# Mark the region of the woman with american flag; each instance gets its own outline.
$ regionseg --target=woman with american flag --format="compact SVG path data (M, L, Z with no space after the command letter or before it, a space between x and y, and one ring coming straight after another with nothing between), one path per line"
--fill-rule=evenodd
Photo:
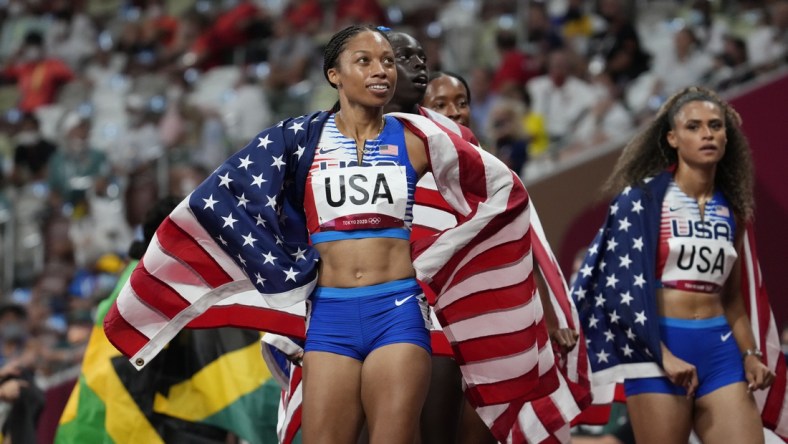
M779 352L774 321L761 285L751 227L753 212L753 169L749 148L738 113L711 90L691 86L670 97L653 121L627 144L607 183L608 190L617 193L604 225L590 247L572 289L588 344L594 384L624 382L629 415L638 443L687 442L693 429L703 442L763 443L763 424L786 436L781 412L785 391L785 366Z
M436 294L454 354L461 357L466 393L486 414L501 440L524 442L516 420L524 403L553 393L560 384L538 300L534 299L528 194L519 179L499 161L423 116L401 113L383 115L383 106L391 99L397 79L393 50L386 36L374 27L353 25L333 35L324 52L324 76L338 90L339 100L334 110L286 119L265 130L216 169L158 228L155 239L104 320L108 339L140 369L183 327L244 326L305 340L302 392L289 394L301 420L304 442L354 443L364 420L368 425L371 442L411 443L416 433L419 415L429 383L430 343L425 299L417 279ZM437 188L458 216L456 224L410 245L414 184L427 170L433 173ZM285 430L280 441L292 440L292 430Z

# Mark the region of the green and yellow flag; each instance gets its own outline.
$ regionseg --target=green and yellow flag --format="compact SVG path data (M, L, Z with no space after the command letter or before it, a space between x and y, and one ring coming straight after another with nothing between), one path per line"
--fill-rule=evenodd
M276 418L280 391L270 374L260 354L260 332L230 328L199 330L183 330L162 353L140 372L107 340L102 327L104 316L136 265L135 260L125 270L115 291L99 305L94 328L84 357L81 374L62 415L55 439L56 444L138 443L153 444L175 441L191 433L202 442L209 442L211 431L228 431L253 444L276 443Z

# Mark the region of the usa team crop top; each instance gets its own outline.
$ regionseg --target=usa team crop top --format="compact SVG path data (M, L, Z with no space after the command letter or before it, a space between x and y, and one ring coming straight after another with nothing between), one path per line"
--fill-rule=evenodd
M307 226L312 244L347 239L376 238L392 238L409 239L415 188L419 176L410 163L406 147L403 124L394 117L386 116L382 131L377 139L366 141L362 158L359 165L355 141L341 134L336 127L335 115L331 115L324 125L307 178L305 204Z
M662 205L661 222L657 260L657 276L661 281L661 287L697 292L710 293L720 293L738 255L734 246L735 232L735 220L727 201L720 191L715 191L711 200L706 203L702 218L698 202L681 191L676 183L671 180Z

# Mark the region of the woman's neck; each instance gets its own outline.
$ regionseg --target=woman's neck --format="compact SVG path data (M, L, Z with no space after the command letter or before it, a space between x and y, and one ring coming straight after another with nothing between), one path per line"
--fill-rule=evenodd
M343 105L339 111L335 114L335 122L338 130L343 134L358 141L373 139L377 138L382 130L384 121L381 108L367 108L347 106Z
M686 164L679 164L674 176L674 180L680 189L688 196L693 198L699 202L704 202L710 199L714 192L716 168L699 168L690 166Z

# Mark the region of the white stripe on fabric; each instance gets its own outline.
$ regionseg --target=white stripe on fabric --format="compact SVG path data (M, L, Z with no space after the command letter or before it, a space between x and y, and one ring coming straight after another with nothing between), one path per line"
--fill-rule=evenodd
M517 332L529 328L541 320L539 305L535 298L526 305L499 311L489 312L463 320L453 322L443 330L451 332L454 342L461 342L484 337Z
M533 262L528 255L518 261L501 268L491 270L475 274L458 283L448 290L438 298L436 305L440 308L447 307L451 304L469 295L483 291L506 287L520 283L532 273L533 269Z
M429 190L438 191L437 185L435 181L434 177L432 173L428 171L421 178L416 184L417 188L421 188Z
M545 428L534 410L532 403L526 403L517 415L517 421L520 425L528 443L539 443L548 438L550 434Z
M512 223L508 225L506 230L501 230L473 246L461 260L450 277L446 280L446 284L442 291L446 293L451 293L454 288L446 290L449 287L454 287L459 284L453 282L455 276L461 271L465 271L466 264L478 256L492 250L496 247L510 242L517 241L526 235L529 225L527 221L528 217L528 211L526 210L517 217ZM507 265L502 269L507 269L513 267L520 267L525 263L528 267L524 270L525 274L521 276L512 276L512 278L519 278L518 281L522 282L529 276L533 270L533 266L532 251L528 251L519 261ZM442 306L452 302L455 298L446 298L444 293L445 302L439 301ZM511 281L504 285L497 285L495 288L511 285ZM439 256L434 259L438 260Z
M158 354L161 350L177 333L198 316L220 301L240 292L253 291L255 286L248 280L248 279L230 282L205 294L191 305L177 314L174 318L150 338L150 342L141 348L129 361L138 369L142 368L147 362ZM317 276L311 282L282 294L267 294L263 296L270 297L268 301L282 302L288 296L297 300L290 302L287 306L292 305L296 302L305 300L311 293L317 283ZM142 358L141 364L136 363ZM128 316L122 316L128 320Z
M146 271L160 281L165 283L182 297L191 303L196 301L212 288L191 268L163 250L156 234L153 239L148 250L143 259L143 264Z
M657 377L662 377L666 375L659 365L653 362L644 362L640 363L623 364L600 371L593 372L590 376L592 386L621 382L625 379L630 378ZM589 359L596 359L596 356L589 356Z
M171 320L162 314L141 301L129 282L125 283L117 299L117 307L120 314L125 320L146 337L151 338L167 324Z
M255 289L251 290L243 291L228 297L216 303L215 306L223 306L238 305L275 310L279 312L302 316L306 315L306 305L304 301L299 302L293 305L286 307L277 307L275 308L268 304L266 298Z
M178 208L170 214L170 219L193 238L218 264L233 280L245 279L246 275L235 262L217 243L197 220L188 205L190 196L179 204Z
M496 383L513 379L520 377L530 372L539 365L539 352L535 343L525 350L515 354L486 361L468 363L461 366L462 373L469 385L478 385Z
M455 216L451 213L443 210L428 206L420 205L414 205L413 210L414 226L421 226L442 231L454 227L457 222Z

